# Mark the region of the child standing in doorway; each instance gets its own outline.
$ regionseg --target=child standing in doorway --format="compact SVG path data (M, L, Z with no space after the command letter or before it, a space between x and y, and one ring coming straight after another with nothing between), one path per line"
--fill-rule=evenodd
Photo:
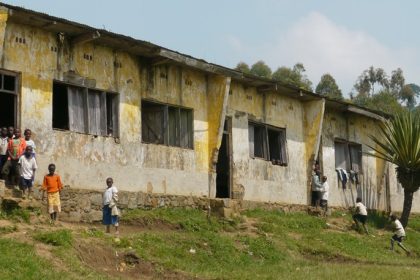
M42 200L46 199L45 198L45 190L47 193L48 210L51 219L51 223L54 223L57 219L57 214L61 212L60 192L63 186L62 184L60 175L55 173L56 166L52 162L48 167L49 172L44 178L42 189L43 190L42 195Z

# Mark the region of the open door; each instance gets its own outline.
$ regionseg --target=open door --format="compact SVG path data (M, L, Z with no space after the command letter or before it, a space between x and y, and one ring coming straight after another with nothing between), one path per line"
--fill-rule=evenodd
M222 139L221 145L219 150L218 159L216 167L216 171L217 175L216 180L216 198L231 198L231 119L229 118L225 120L225 121Z
M17 83L17 78L15 74L7 71L0 71L0 100L1 108L0 127L6 127L11 126L16 127L18 122L17 121L17 94L18 90Z

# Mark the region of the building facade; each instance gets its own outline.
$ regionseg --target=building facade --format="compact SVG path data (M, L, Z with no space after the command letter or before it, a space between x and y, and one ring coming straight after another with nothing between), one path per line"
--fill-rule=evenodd
M385 115L342 102L328 99L292 86L252 76L198 59L146 42L25 9L2 4L0 10L0 103L3 110L0 117L0 126L13 126L31 129L37 146L37 159L39 164L38 181L50 162L54 162L65 183L77 189L103 189L105 177L113 177L119 189L127 191L298 204L307 205L310 201L310 182L313 165L318 161L330 184L330 206L353 206L356 196L361 196L370 208L401 210L403 193L397 183L394 168L386 163L367 154L372 143L368 135L377 132L378 125ZM412 211L420 211L419 197L416 193ZM347 179L342 179L342 169L347 173Z

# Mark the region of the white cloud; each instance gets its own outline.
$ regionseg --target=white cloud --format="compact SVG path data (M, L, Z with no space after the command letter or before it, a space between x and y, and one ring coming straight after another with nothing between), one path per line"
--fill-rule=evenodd
M381 67L389 74L399 66L404 71L407 82L416 82L416 73L420 73L420 66L416 65L418 59L417 50L408 48L404 49L393 49L383 44L365 32L351 29L338 25L323 15L317 12L313 12L294 23L285 33L279 34L274 40L263 45L253 46L247 46L234 37L230 37L230 44L236 52L240 52L246 57L252 56L257 60L256 54L274 69L279 66L292 66L297 62L302 62L307 70L308 77L316 86L322 74L329 73L333 75L345 94L349 93L355 81L362 71L370 66Z

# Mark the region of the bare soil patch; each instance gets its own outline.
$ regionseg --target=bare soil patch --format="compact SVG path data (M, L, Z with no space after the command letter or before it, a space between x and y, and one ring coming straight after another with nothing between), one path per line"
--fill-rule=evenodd
M197 279L179 272L162 269L162 268L151 262L144 260L136 255L133 251L120 251L105 244L91 244L93 242L79 241L74 247L80 260L87 266L96 271L124 279Z

